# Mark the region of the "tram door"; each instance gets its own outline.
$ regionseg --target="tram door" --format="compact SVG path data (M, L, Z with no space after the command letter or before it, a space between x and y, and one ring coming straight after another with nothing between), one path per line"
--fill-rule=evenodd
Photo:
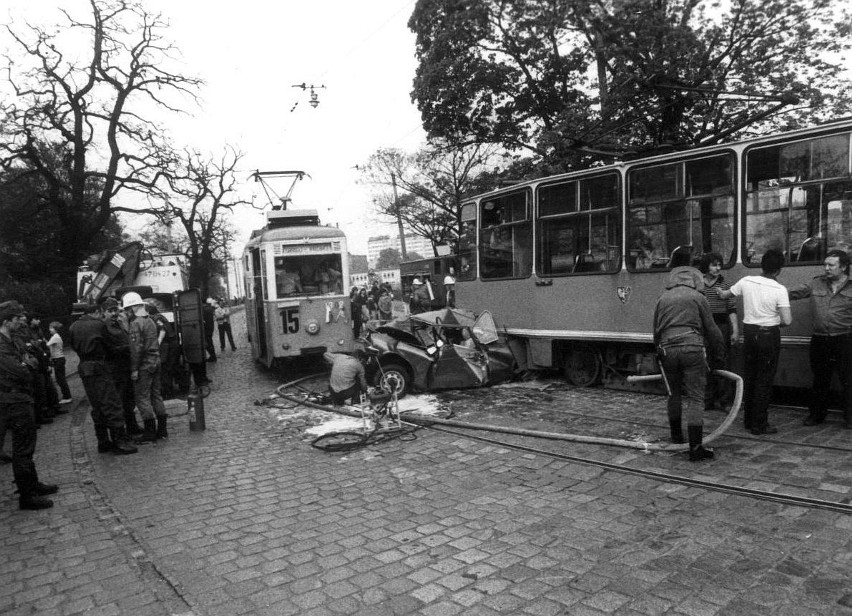
M265 314L266 287L265 272L266 268L264 260L265 252L254 248L251 252L253 279L252 280L254 300L254 331L251 332L252 339L256 341L259 358L267 359L266 321Z

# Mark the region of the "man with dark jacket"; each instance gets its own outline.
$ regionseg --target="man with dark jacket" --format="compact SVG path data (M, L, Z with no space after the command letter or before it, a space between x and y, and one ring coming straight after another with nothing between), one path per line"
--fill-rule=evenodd
M208 297L202 309L202 313L204 328L205 347L208 354L208 362L216 362L217 358L213 338L215 327L215 300Z
M117 393L121 401L126 430L130 436L141 434L142 430L137 421L135 413L136 406L133 385L130 376L130 343L128 322L121 310L117 299L110 297L103 302L106 336L107 364Z
M824 261L824 274L816 277L810 282L789 290L790 301L810 298L813 327L810 349L810 363L813 374L813 383L808 416L804 421L805 426L814 426L823 422L827 414L829 395L833 373L837 371L843 394L843 429L852 429L852 280L850 276L850 257L843 249L829 250Z
M684 266L672 270L666 285L666 289L657 301L654 314L654 339L669 392L667 407L672 441L676 443L684 443L681 423L682 411L685 405L688 431L689 459L695 461L713 458L714 452L703 447L703 419L704 397L708 368L705 347L709 350L712 366L724 359L724 342L720 331L714 322L708 302L703 293L703 276L696 268Z
M69 330L70 344L79 357L79 372L90 406L99 453L112 452L117 455L135 454L138 450L132 445L126 429L121 402L107 365L107 332L100 305L92 304L85 307L85 314L72 324Z
M34 401L33 394L34 379L37 363L14 338L15 331L26 325L23 307L15 301L8 301L0 304L0 415L12 437L12 465L14 480L18 488L20 509L29 510L45 509L53 506L53 502L43 497L58 491L58 486L40 483L33 459L37 437L33 405Z

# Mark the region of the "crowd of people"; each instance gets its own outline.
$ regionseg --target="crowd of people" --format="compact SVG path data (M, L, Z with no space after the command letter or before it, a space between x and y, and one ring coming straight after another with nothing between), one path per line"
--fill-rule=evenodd
M783 253L769 249L761 259L761 275L747 276L730 286L720 274L722 259L718 254L705 255L699 269L683 265L673 269L655 307L653 324L655 344L669 395L667 407L672 442L683 443L682 417L685 410L690 461L710 459L715 453L703 447L703 411L730 402L730 394L713 381L708 383L708 368L727 368L730 346L739 342L739 329L733 297L741 297L743 302L743 403L745 428L755 435L775 434L779 430L769 422L768 409L780 352L780 329L792 324L790 301L810 298L813 330L810 346L810 361L813 378L808 417L803 422L805 426L819 425L826 419L832 377L836 371L843 389L843 429L852 429L852 286L849 254L842 250L829 250L824 261L824 273L807 283L788 289L776 281L784 264Z
M374 279L371 284L370 288L354 286L350 289L350 294L353 334L356 339L360 337L362 327L367 321L374 320L389 321L392 317L393 288L389 282L380 283Z
M58 491L56 486L39 482L33 459L38 428L53 421L73 400L66 378L65 357L66 342L79 357L78 372L90 406L98 452L125 455L137 453L137 444L168 438L168 419L163 398L172 395L176 383L172 373L181 354L176 328L158 309L154 302L146 302L136 292L128 292L119 301L111 296L86 307L83 313L64 334L62 324L56 321L49 323L49 337L44 336L39 315L31 314L17 301L0 302L0 461L11 463L21 509L45 509L54 504L47 496ZM211 321L211 328L206 328L207 361L216 361L212 323L217 323L222 351L227 337L232 350L236 349L230 327L230 312L226 304L210 299L205 305L205 321ZM210 385L204 365L190 365L197 386ZM9 451L4 448L7 432L12 436ZM142 425L137 420L137 408Z

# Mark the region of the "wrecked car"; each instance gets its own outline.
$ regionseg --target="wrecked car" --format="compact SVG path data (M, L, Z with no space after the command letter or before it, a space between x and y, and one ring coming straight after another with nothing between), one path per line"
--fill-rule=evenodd
M515 362L509 346L499 337L495 323L490 313L486 311L477 316L464 310L446 308L439 310L411 315L406 320L395 320L380 326L369 328L366 338L370 359L367 363L367 376L374 385L388 391L395 391L401 396L412 391L429 391L480 387L511 380Z

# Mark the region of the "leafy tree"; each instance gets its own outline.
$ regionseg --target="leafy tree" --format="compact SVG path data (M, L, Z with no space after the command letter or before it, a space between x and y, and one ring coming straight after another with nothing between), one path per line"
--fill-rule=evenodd
M178 222L186 236L186 253L189 265L189 283L191 287L198 287L204 296L208 296L213 275L224 275L230 245L235 234L228 217L237 205L251 203L236 196L238 182L234 172L244 154L231 148L227 148L219 159L205 157L198 152L186 151L168 175L171 197L166 197L165 206L157 212L160 219L168 224Z
M398 249L389 247L384 249L379 252L374 269L379 270L385 270L398 268L401 261L401 255Z
M7 171L0 170L0 239L0 279L13 279L25 284L47 285L58 296L51 301L52 305L66 305L67 310L75 299L76 281L76 267L81 264L84 255L69 264L62 243L65 233L62 221L51 204L52 189L42 175L24 167L17 167ZM119 244L123 241L123 231L118 219L112 214L105 226L95 235L85 254L101 251ZM67 177L69 171L67 167L68 160L61 145L39 145L43 162L50 165L51 173L59 177ZM50 310L50 314L60 314L54 306Z
M141 0L89 0L89 17L84 20L61 8L65 23L55 30L21 21L4 28L13 49L6 62L7 79L0 94L0 168L12 173L20 172L39 176L45 187L44 207L51 209L58 223L59 246L65 258L59 266L70 275L82 257L90 252L95 239L117 211L136 211L132 206L116 206L113 198L126 191L148 192L156 185L162 172L162 161L168 154L158 123L146 118L155 109L177 112L177 97L192 96L200 80L169 71L174 48L160 36L167 23L157 14L148 13ZM64 159L59 166L49 156L58 152ZM56 148L44 148L45 143L58 144Z
M380 251L376 261L375 270L383 270L399 268L402 259L400 251L398 249L389 247ZM413 251L411 252L407 252L407 260L418 260L424 258L418 253Z
M418 0L408 25L417 35L416 54L419 60L412 97L416 101L429 136L502 144L511 150L525 151L549 164L565 168L667 145L677 147L712 144L771 128L790 128L850 112L849 82L843 79L842 52L848 50L851 22L848 10L829 0L734 0L723 4L710 0L528 0L519 3L500 0Z
M362 171L364 180L374 186L378 193L374 202L379 213L395 220L401 219L404 226L421 236L431 240L433 247L450 242L457 236L461 228L460 218L462 202L467 195L481 191L482 185L476 180L496 157L495 148L476 144L464 146L445 143L440 145L432 144L413 154L407 154L397 149L381 149L374 153Z

